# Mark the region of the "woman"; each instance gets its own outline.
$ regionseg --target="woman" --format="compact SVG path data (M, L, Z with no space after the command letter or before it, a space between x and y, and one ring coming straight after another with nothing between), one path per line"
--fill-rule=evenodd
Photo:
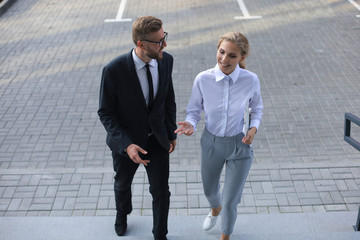
M215 67L199 73L195 79L190 100L187 107L187 115L185 121L177 123L181 126L174 133L192 135L198 122L201 118L200 114L203 110L205 114L205 127L201 139L202 154L201 159L201 172L205 196L209 202L211 209L203 224L203 229L207 231L214 227L221 211L222 225L222 233L221 240L228 240L232 234L237 215L237 206L240 202L245 182L252 163L253 155L251 144L253 140L261 121L263 105L260 93L260 84L257 75L245 69L245 59L249 52L249 46L247 38L239 32L229 32L220 38L216 55L217 63ZM244 127L244 112L248 106L251 110L251 122L248 129ZM222 197L220 197L220 177L224 164L226 168L226 173Z

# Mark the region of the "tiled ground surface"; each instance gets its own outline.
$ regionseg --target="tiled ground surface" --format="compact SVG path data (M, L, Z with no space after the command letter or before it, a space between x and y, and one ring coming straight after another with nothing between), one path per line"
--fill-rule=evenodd
M252 49L246 67L259 75L265 108L263 120L253 145L255 158L239 209L239 213L288 213L342 211L357 211L360 200L360 153L343 140L344 112L350 112L360 117L360 82L359 11L347 1L333 0L310 1L268 0L244 1L250 14L263 17L258 19L234 19L242 15L237 0L185 0L181 1L169 0L149 1L133 0L127 2L123 18L135 18L142 15L154 15L164 20L164 28L169 34L167 51L175 57L173 77L178 107L178 120L184 119L186 105L190 95L193 80L198 72L214 66L217 41L220 36L229 31L242 31L248 38ZM0 150L0 216L91 216L114 215L112 159L105 143L105 132L97 116L99 86L102 67L113 58L130 50L133 46L131 39L131 22L105 22L105 19L115 19L120 0L76 0L72 1L18 0L0 17ZM193 137L179 136L177 150L171 155L171 215L194 215L208 213L208 205L203 195L200 174L199 130ZM151 215L151 203L145 171L140 167L134 181L134 215ZM355 138L360 139L360 127L354 126L351 131Z

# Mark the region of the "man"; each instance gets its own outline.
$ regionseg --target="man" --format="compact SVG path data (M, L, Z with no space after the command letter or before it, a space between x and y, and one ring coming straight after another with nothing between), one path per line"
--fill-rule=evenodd
M153 199L152 205L153 209L153 235L156 240L166 240L168 214L170 199L170 193L168 184L169 172L169 153L174 151L176 143L176 108L172 77L173 57L162 50L166 47L167 33L163 31L161 19L150 16L139 17L133 24L132 37L136 47L131 51L116 58L104 67L101 83L98 114L107 132L106 142L112 152L115 175L114 189L117 214L115 224L115 230L118 236L124 235L127 229L127 215L132 211L131 194L131 187L132 181L139 164L143 164L147 172L150 186L149 190Z

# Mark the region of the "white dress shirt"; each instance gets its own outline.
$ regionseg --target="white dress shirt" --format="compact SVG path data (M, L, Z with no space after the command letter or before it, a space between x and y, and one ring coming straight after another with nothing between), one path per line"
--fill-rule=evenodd
M194 81L191 97L187 107L187 115L185 120L191 123L195 129L198 122L201 118L200 114L203 110L205 114L205 125L207 130L214 135L220 137L228 137L237 135L242 132L244 121L244 113L246 101L249 101L249 105L251 118L250 127L255 127L258 129L261 121L262 115L263 104L260 92L260 83L257 75L247 70L243 69L238 66L230 75L225 75L219 68L217 64L215 67L202 72L198 74Z
M146 64L136 55L135 50L135 48L132 52L132 55L134 62L138 78L139 78L140 83L147 105L149 101L149 85L147 79L147 71L145 66ZM158 66L158 65L157 61L153 58L149 63L150 69L149 67L152 76L154 91L154 100L158 90L159 81Z

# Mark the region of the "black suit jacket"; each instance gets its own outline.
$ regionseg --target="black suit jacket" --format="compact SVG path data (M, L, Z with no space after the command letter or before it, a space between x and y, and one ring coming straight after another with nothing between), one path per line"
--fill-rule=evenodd
M159 84L158 91L153 103L151 111L149 111L144 97L136 71L134 62L132 56L132 51L117 57L104 67L102 75L99 100L99 107L98 114L107 132L106 143L114 154L123 154L124 150L132 143L136 144L144 148L147 141L149 132L152 131L159 142L164 149L169 150L170 146L169 141L177 139L174 133L176 126L176 108L172 77L173 57L169 54L163 51L163 58L158 60Z

